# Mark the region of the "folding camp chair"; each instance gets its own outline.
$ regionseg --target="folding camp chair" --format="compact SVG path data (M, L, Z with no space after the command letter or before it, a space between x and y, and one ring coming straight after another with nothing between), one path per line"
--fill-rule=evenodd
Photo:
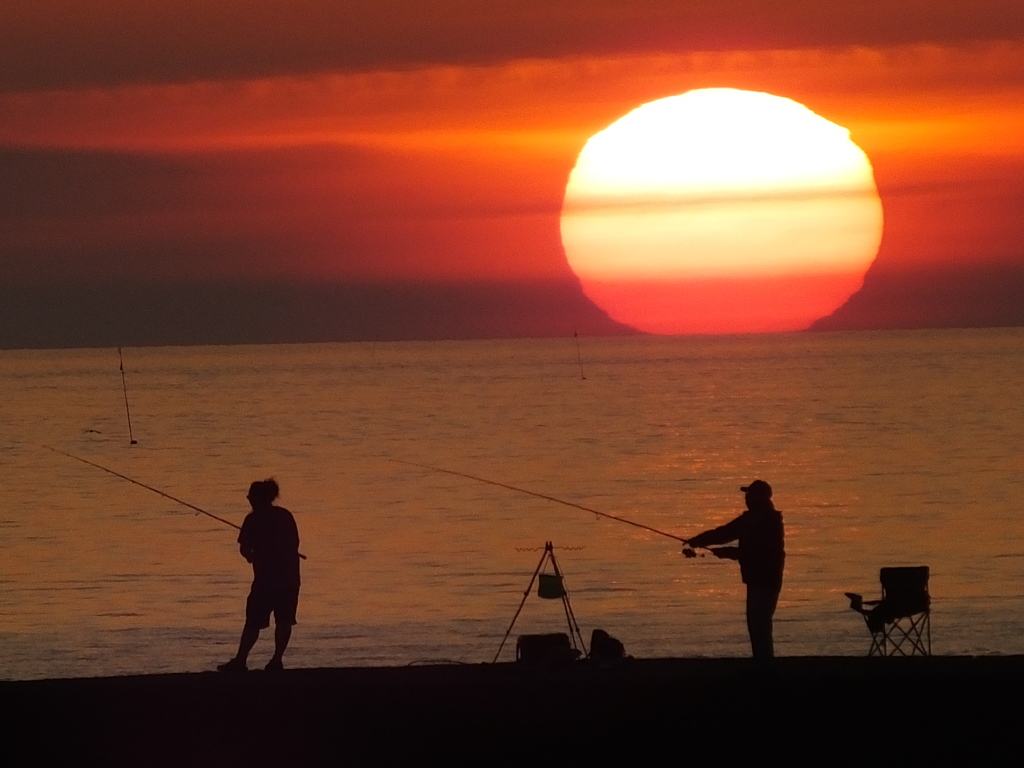
M882 590L882 600L864 601L860 594L846 593L851 602L851 608L863 615L872 640L868 656L896 656L931 655L929 573L928 566L910 567L886 567L881 569L879 574Z

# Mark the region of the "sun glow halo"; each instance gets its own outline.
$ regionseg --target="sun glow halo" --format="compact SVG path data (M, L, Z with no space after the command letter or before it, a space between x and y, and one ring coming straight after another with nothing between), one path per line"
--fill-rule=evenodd
M562 236L567 258L591 299L618 320L653 333L716 333L799 329L836 308L857 289L881 242L882 213L870 163L845 130L791 100L766 94L730 89L703 89L643 105L590 139L581 153L567 185L562 217Z

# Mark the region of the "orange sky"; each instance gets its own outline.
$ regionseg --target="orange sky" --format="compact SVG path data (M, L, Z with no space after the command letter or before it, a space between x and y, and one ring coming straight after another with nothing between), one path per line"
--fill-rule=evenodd
M733 0L690 11L668 2L541 3L413 2L340 4L317 0L206 4L42 1L0 11L0 276L9 283L286 279L373 282L546 281L571 279L558 236L558 216L567 176L586 138L645 101L701 87L724 86L766 91L797 100L847 129L874 164L886 218L882 249L869 278L995 262L1024 270L1024 10L1014 2L947 4L903 1L850 4Z

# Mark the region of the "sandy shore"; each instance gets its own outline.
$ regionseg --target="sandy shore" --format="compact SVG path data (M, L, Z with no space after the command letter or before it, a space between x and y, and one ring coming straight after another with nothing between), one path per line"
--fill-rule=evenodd
M1024 657L936 657L906 659L780 658L769 673L761 673L743 659L633 659L614 669L595 668L584 662L546 669L513 664L382 668L305 669L231 676L214 673L0 683L6 765L244 766L259 765L548 764L556 759L597 764L683 762L709 758L728 764L757 757L787 759L803 754L826 764L885 763L896 757L945 757L967 748L974 764L982 753L1011 760L1021 730L1018 702L1024 681Z

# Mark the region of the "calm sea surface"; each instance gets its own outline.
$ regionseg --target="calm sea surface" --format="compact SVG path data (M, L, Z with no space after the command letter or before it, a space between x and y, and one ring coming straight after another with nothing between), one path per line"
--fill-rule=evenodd
M842 594L849 590L877 598L879 566L927 564L932 569L934 651L944 654L1024 654L1024 398L1020 397L1024 329L690 338L580 339L552 340L125 349L124 358L135 445L130 445L116 349L0 352L0 446L0 677L10 679L208 670L234 653L250 577L249 567L236 551L235 530L143 488L46 449L53 446L136 479L237 523L244 519L248 482L274 475L298 521L305 555L299 621L286 662L290 666L399 665L420 660L491 661L549 540L553 543L583 635L600 626L619 638L633 656L739 656L748 654L740 579L735 564L711 558L685 560L674 540L511 490L395 462L404 459L476 475L625 517L682 537L726 521L743 509L738 486L758 476L771 482L787 525L787 575L775 627L779 655L865 654L868 634ZM516 634L566 630L561 604L529 595L502 658L512 659ZM271 638L264 637L253 654L254 667L269 657Z

